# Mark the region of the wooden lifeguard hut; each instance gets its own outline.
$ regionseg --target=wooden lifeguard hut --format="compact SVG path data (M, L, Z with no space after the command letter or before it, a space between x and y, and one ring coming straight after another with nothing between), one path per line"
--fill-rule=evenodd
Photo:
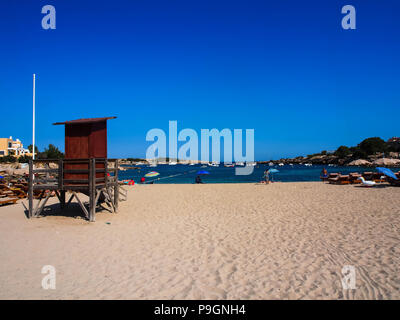
M65 125L65 159L51 159L31 160L29 164L29 218L39 216L52 192L58 197L62 209L69 205L75 196L86 217L91 221L95 221L95 213L97 205L102 202L107 203L113 212L117 212L120 195L118 179L118 159L107 159L107 121L116 117L81 119L54 123L54 125ZM86 194L89 198L89 202L86 206L78 197L78 193ZM66 192L72 193L69 200L65 201ZM38 198L38 202L34 210L33 205L34 198ZM39 168L40 163L46 168Z

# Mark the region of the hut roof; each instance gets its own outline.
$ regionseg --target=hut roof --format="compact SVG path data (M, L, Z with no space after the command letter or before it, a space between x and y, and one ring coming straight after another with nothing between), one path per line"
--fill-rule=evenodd
M79 119L62 122L58 122L52 124L54 125L58 125L73 124L80 124L91 123L100 122L117 118L114 116L112 117L93 118L91 118Z

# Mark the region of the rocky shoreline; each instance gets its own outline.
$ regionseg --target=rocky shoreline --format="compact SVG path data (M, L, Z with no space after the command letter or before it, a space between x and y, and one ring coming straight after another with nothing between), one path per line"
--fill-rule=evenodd
M257 163L269 163L271 162L275 164L283 163L284 164L300 164L327 165L352 166L357 166L374 167L378 166L393 167L400 167L400 154L396 152L391 152L386 155L382 153L377 153L373 155L368 156L367 159L355 159L350 155L346 157L342 158L338 157L333 154L319 155L305 156L307 157L301 156L293 158L284 158L277 160L264 161L260 161Z

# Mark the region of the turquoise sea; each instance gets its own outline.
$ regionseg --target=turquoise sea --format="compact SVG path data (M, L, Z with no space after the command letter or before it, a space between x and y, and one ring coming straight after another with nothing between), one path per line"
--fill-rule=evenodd
M132 179L137 183L147 173L152 171L160 172L159 176L152 178L146 178L146 183L150 182L166 184L193 184L199 170L205 170L209 172L209 175L202 175L202 179L204 183L250 183L259 182L263 176L263 172L267 169L274 168L280 171L273 174L273 180L283 182L320 181L320 176L321 170L325 167L329 173L336 172L346 174L353 172L376 171L372 168L362 167L342 167L340 166L332 167L320 165L307 166L301 165L288 165L280 166L276 165L271 168L268 164L255 166L252 175L235 175L235 168L225 167L221 165L218 167L214 167L198 165L159 165L156 167L140 166L140 169L130 169L119 172L119 180Z

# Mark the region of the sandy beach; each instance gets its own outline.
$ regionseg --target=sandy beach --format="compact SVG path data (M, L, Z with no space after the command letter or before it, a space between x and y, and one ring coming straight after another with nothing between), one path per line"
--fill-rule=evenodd
M25 199L14 205L0 207L0 299L327 299L400 299L400 188L386 186L367 189L356 186L340 186L311 182L307 183L275 183L269 186L254 184L163 185L144 185L129 187L128 201L120 203L119 214L112 214L105 210L98 212L94 224L79 217L67 216L81 213L77 203L66 212L28 220L24 212ZM40 271L45 264L56 268L56 290L45 290L40 286L44 275ZM342 268L346 265L354 266L356 271L356 290L345 290L342 286ZM52 198L49 203L56 203L57 198Z

